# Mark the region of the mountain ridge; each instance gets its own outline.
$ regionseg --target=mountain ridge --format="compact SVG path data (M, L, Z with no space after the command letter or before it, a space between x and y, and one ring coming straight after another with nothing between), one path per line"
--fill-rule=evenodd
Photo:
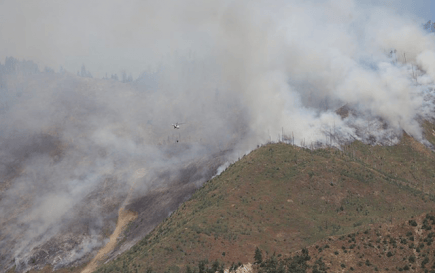
M341 151L333 148L312 150L282 143L269 144L258 148L231 165L217 177L209 181L140 242L111 262L99 268L96 272L128 271L137 268L152 268L158 272L183 270L188 266L195 268L200 261L221 261L227 268L233 263L252 263L254 250L258 247L269 253L291 253L313 244L325 237L361 231L370 225L379 224L393 224L407 219L417 214L423 214L435 208L433 178L435 174L432 167L435 159L431 151L408 135L404 134L400 143L394 146L370 146L357 141L343 147ZM430 130L432 125L426 124L426 130Z

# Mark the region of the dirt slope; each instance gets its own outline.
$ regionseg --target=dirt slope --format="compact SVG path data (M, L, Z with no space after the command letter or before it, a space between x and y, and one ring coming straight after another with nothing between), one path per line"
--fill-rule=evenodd
M263 146L229 167L225 172L207 183L167 219L131 249L113 261L99 268L97 272L143 271L147 270L177 272L188 267L196 268L206 260L211 267L212 261L218 261L228 269L232 263L252 264L255 248L259 247L269 255L280 253L283 257L326 238L343 234L362 232L372 225L395 225L415 216L435 209L435 186L433 182L435 161L432 153L405 134L400 144L392 147L370 146L357 142L347 146L341 151L330 149L309 150L280 143Z
M103 260L105 256L113 250L118 242L118 238L129 223L137 218L137 213L120 208L118 213L118 217L117 224L115 230L110 237L108 243L104 247L100 249L98 253L88 265L80 273L89 273L94 272L97 267L99 262Z

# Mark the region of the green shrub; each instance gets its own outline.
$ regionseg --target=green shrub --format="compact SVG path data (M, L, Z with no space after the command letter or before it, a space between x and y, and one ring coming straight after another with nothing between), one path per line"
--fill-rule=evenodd
M429 262L429 258L427 257L425 257L421 264L421 266L423 269L428 262Z
M417 224L415 220L410 220L408 221L409 225L414 226L414 227L418 225Z
M410 263L414 263L415 261L415 256L413 255L411 256L410 256L408 260Z

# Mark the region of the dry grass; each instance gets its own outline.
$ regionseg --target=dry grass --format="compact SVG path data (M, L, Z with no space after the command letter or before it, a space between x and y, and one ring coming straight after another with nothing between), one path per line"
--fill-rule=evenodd
M218 177L208 182L175 212L135 246L112 262L99 268L98 272L140 272L150 268L160 272L170 268L171 272L182 270L187 266L196 267L201 260L220 260L228 266L233 262L252 263L255 246L259 247L269 254L280 253L284 257L301 248L309 246L328 237L363 231L370 225L394 225L416 215L435 209L433 179L435 175L433 154L405 134L401 143L392 147L370 146L357 142L345 147L340 151L333 149L322 149L313 151L280 143L261 147L231 166Z

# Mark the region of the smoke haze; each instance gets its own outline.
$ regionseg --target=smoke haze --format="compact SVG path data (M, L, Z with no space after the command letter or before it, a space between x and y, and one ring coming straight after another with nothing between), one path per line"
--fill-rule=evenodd
M336 146L355 139L372 144L396 144L404 130L426 145L418 120L434 118L435 35L424 31L421 24L427 21L414 15L430 4L423 1L411 6L408 1L388 1L376 4L372 1L205 1L188 0L184 1L43 1L0 1L0 57L6 58L0 69L0 261L3 271L15 264L18 270L24 270L35 264L50 263L56 267L74 264L104 245L106 229L113 230L118 208L156 189L175 185L184 175L188 184L197 187L222 169L218 167L263 143L294 134L296 144L321 146L327 144ZM135 81L121 82L111 79L89 78L84 68L76 75L82 64L97 78L126 71L134 76ZM185 122L178 131L170 125L176 122ZM341 107L349 113L341 116L335 111ZM18 61L7 56L34 61ZM185 169L195 170L185 176Z

